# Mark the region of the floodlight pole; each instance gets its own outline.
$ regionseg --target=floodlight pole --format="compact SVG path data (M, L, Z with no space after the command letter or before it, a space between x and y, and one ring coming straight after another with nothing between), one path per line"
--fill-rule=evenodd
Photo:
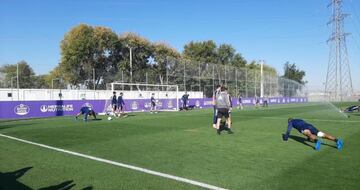
M96 84L95 75L95 68L93 68L93 84L94 88L93 86L94 92L94 101L95 99L96 90L96 86L95 82Z
M236 89L236 93L235 94L237 98L238 96L239 93L238 92L238 87L237 74L237 72L238 74L237 69L235 69L235 81Z
M214 93L215 89L215 69L213 64L212 71L212 76L213 82L212 80L213 84L213 90L212 90Z
M246 97L248 97L248 79L247 81L248 77L248 69L245 68L245 85Z
M199 63L199 69L198 67L199 71L199 93L201 90L201 67Z
M130 83L133 83L133 74L132 59L132 47L129 47L130 51ZM132 87L131 85L131 89L132 91Z
M53 91L54 87L53 89L54 83L53 85L54 81L59 80L60 82L60 78L54 78L56 79L52 79L52 84L51 82L52 90L52 100L53 98Z
M18 98L18 102L19 100L19 63L17 63L17 84Z
M13 76L12 78L11 76L11 96L13 102L13 78L17 78L17 76Z
M263 68L264 60L261 60L260 63L260 97L263 97L264 95L264 93L263 80L264 82L263 77Z

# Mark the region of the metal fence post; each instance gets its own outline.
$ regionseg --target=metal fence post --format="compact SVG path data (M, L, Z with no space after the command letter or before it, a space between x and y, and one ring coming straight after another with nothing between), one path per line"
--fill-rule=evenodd
M256 81L257 83L256 76L256 68L254 71L254 93L255 95L253 96L257 96L257 88Z
M212 75L213 83L213 93L215 90L215 68L214 67L216 66L213 65Z
M248 97L248 80L247 82L248 76L248 72L246 68L245 69L245 83L246 97Z
M199 91L201 91L201 67L199 62Z
M186 66L186 62L184 62L184 67L183 80L184 80L183 83L184 87L184 91L186 91L186 77L185 79L186 75L186 70L185 72L186 67L185 64Z
M237 80L238 82L237 72L238 74L237 69L235 69L235 81L236 89L236 93L235 94L237 98L238 96L238 85L237 82L238 84Z

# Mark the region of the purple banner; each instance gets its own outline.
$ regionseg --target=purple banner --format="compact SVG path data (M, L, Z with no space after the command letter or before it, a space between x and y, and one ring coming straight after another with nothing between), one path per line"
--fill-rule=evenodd
M95 110L103 110L104 108L105 100L86 100L62 101L8 101L0 102L0 119L17 118L26 118L47 117L58 116L73 115L77 114L82 106L87 106L91 107Z
M103 112L104 110L111 111L111 105L105 100L66 100L62 101L0 101L0 119L23 118L30 118L47 117L60 116L73 115L77 114L82 106L87 106L92 107L95 112ZM131 100L125 100L125 111L131 112L132 111L146 111L150 110L151 104L150 99L133 99ZM272 104L304 103L305 103L309 100L305 97L273 97L268 99L260 98L259 101L261 105L267 99L269 105ZM159 99L156 104L157 106L157 110L176 110L177 106L176 99ZM213 106L211 98L200 98L196 99L189 99L187 105L195 105L196 108L209 108ZM256 103L254 98L242 98L241 100L243 105L253 105ZM237 106L240 102L238 98L232 98L233 106ZM182 100L179 100L179 107L182 107L183 103Z

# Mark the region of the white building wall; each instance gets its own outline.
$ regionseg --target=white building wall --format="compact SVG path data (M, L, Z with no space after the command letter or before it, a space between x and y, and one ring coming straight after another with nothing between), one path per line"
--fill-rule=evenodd
M16 89L0 89L0 101L33 100L60 100L59 96L60 90L58 89L19 89L19 91ZM112 95L112 91L108 90L95 90L97 91L89 90L61 90L62 96L62 100L75 100L90 99L109 99ZM156 99L165 98L176 98L176 91L167 91L169 92L161 91L140 91L142 92L134 91L116 91L118 96L120 92L124 92L124 99L139 99L143 98L146 99L150 98L152 93L154 93ZM189 98L203 98L203 92L197 92L187 91ZM178 98L181 98L185 91L178 91ZM12 97L8 97L8 93L12 93Z

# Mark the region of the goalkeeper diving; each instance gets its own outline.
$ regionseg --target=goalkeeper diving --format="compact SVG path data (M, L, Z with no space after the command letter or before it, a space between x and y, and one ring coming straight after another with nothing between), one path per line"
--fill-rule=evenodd
M82 106L84 107L81 107L80 111L75 117L76 121L80 115L83 115L84 116L83 120L86 121L88 121L88 116L92 116L94 120L97 120L95 111L90 107L86 106Z

